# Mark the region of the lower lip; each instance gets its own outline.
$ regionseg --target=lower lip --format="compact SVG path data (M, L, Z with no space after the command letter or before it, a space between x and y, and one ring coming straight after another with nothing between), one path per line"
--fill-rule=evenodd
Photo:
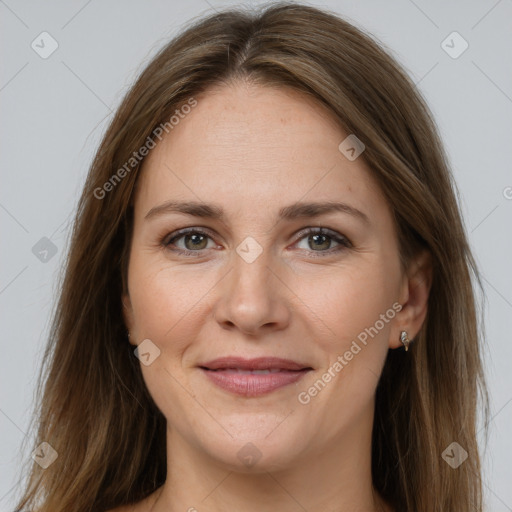
M252 397L262 395L299 381L310 370L290 371L283 370L279 372L275 372L266 374L250 374L237 372L236 370L209 370L201 369L212 382L221 388L241 396Z

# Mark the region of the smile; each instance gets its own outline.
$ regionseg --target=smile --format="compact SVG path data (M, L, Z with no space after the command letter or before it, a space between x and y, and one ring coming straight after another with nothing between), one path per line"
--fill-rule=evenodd
M261 358L248 360L234 357L227 357L214 360L199 367L205 376L214 384L224 390L240 396L251 397L263 395L297 382L305 376L312 368L290 360L275 358Z

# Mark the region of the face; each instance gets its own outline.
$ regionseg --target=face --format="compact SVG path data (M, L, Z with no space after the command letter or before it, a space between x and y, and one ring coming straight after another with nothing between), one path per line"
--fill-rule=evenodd
M124 296L125 318L135 345L145 340L143 376L151 395L167 420L171 442L230 466L249 471L248 456L258 460L258 468L290 466L372 426L375 389L388 349L397 347L404 311L398 311L407 298L407 282L399 263L398 243L391 212L361 156L351 161L337 148L346 137L324 108L294 91L241 84L209 90L146 158L134 202L134 227L128 274L128 294Z

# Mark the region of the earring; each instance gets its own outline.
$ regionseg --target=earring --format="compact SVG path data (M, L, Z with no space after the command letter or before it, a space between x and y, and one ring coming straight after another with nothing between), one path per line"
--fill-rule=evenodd
M404 345L405 351L408 351L408 348L411 341L408 337L407 331L401 331L400 338L401 343Z
M130 340L130 333L128 330L127 333L128 340Z

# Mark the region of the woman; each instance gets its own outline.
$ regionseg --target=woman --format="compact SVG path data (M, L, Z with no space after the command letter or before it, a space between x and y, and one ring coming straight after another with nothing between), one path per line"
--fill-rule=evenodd
M472 277L481 285L463 227L445 154L426 104L400 66L368 36L334 14L294 3L273 5L259 14L230 10L199 20L161 50L128 93L105 135L92 166L78 208L65 275L46 358L45 386L38 415L38 441L28 487L17 508L41 511L298 511L482 511L480 464L475 428L479 390L485 399Z

